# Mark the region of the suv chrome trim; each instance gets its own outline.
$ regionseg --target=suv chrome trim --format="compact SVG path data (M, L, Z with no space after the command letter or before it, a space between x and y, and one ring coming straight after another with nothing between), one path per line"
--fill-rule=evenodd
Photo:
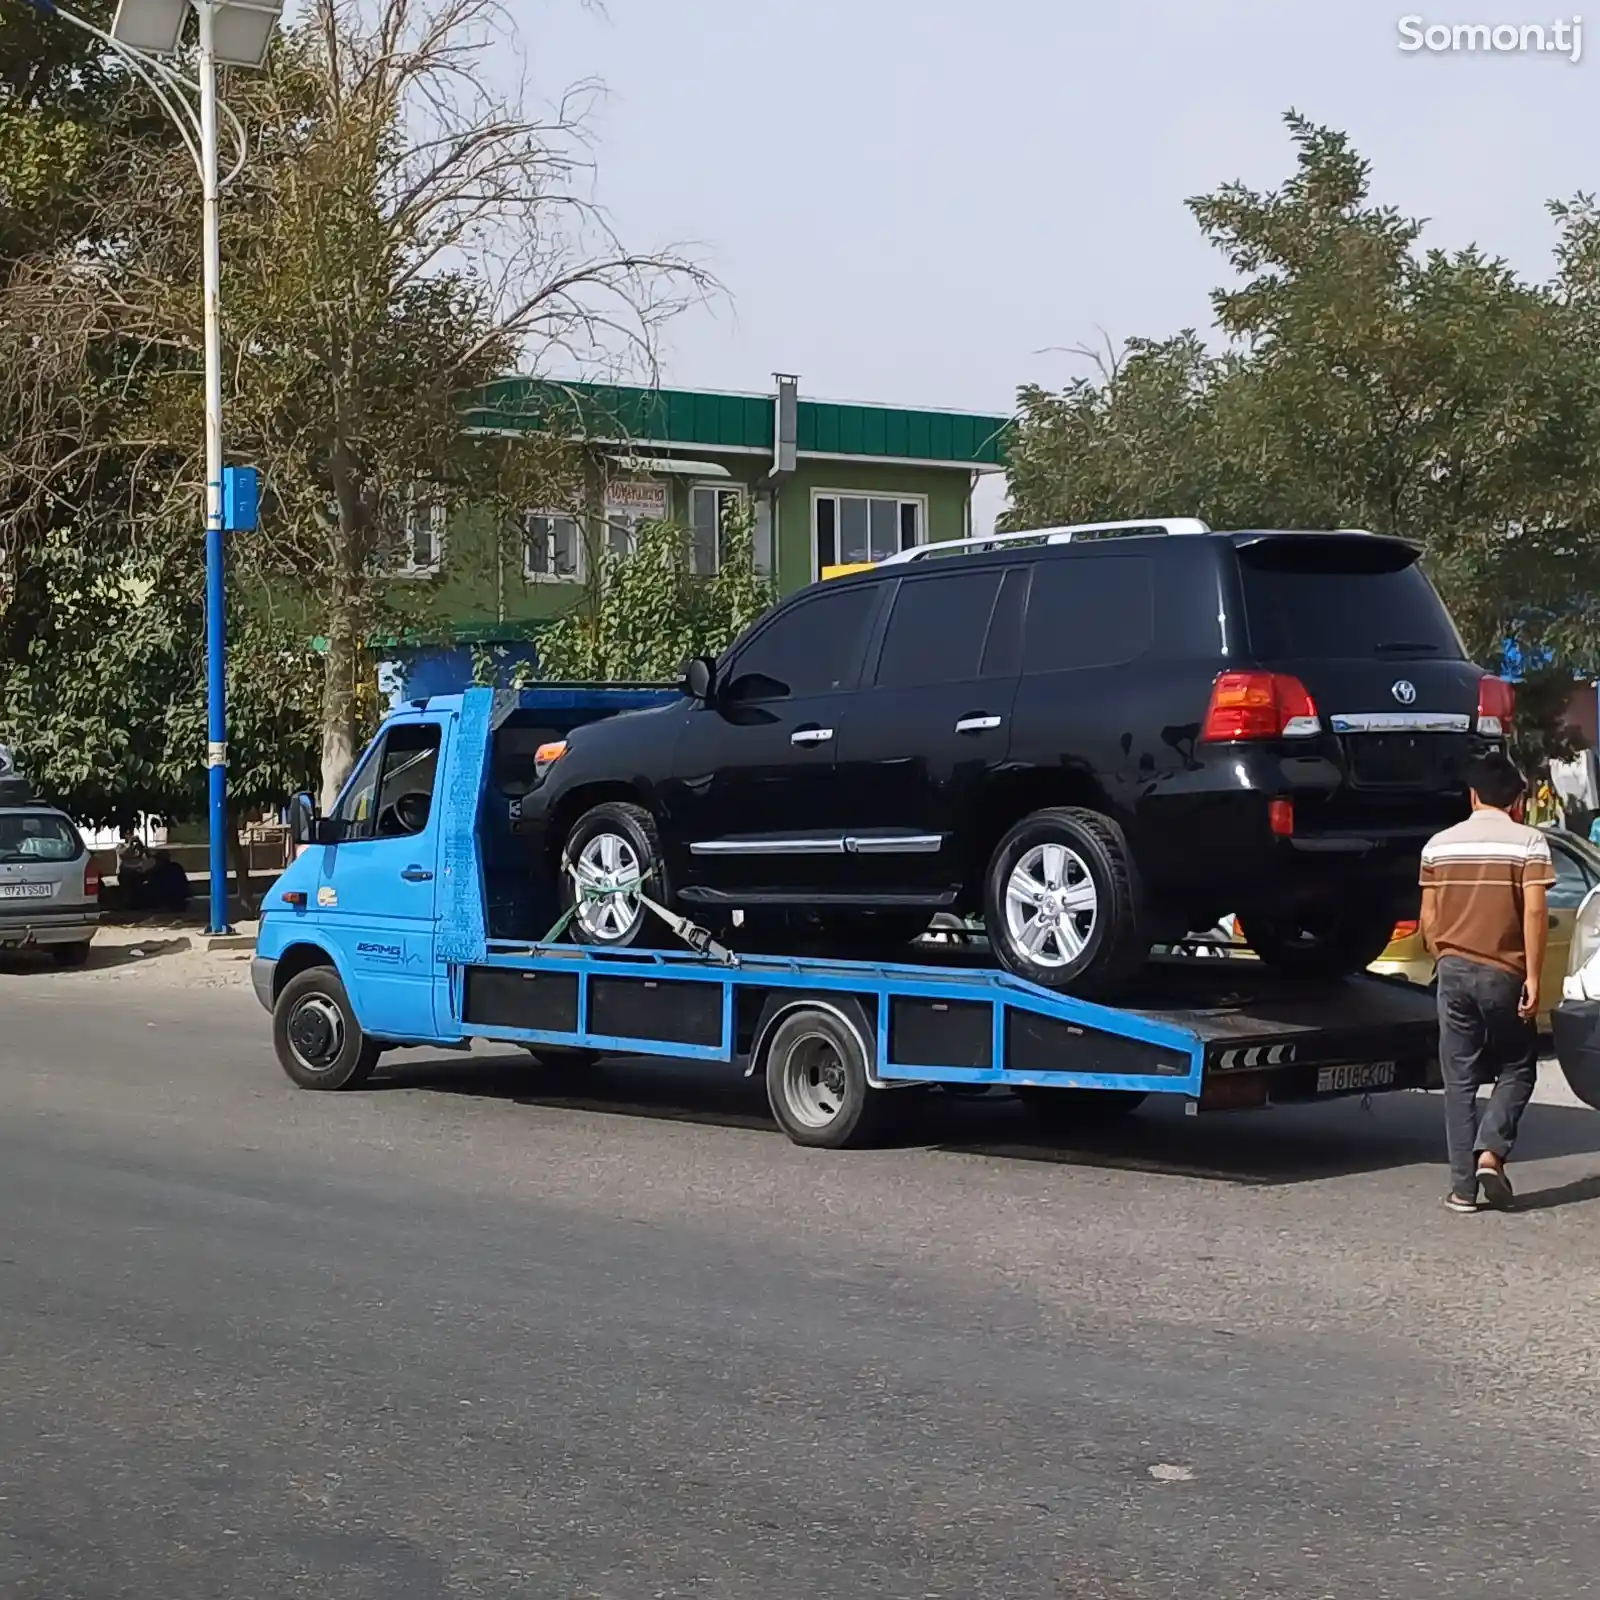
M694 855L772 855L845 854L847 841L841 836L821 838L726 839L715 839L690 843L689 852Z
M905 835L846 837L845 842L846 853L865 854L913 854L936 853L943 847L943 836L938 834L909 834Z
M1404 731L1409 732L1442 732L1463 733L1471 731L1472 717L1464 713L1418 712L1374 712L1370 713L1332 714L1328 719L1335 733Z
M972 552L1026 542L1050 544L1071 543L1079 534L1157 532L1164 535L1194 535L1211 533L1210 526L1198 518L1148 518L1121 521L1054 526L1024 531L931 542L889 556L874 565L880 567L912 563L930 556L966 550Z
M688 846L691 855L781 855L908 854L936 853L943 848L944 838L939 834L892 834L880 835L806 838L739 839L717 839L694 842Z

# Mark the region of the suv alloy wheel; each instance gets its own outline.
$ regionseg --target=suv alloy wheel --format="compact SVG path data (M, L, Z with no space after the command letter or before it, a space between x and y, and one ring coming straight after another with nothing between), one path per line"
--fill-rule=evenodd
M621 948L646 943L653 916L638 897L640 888L658 903L668 903L660 843L654 820L644 808L627 802L607 801L582 813L562 844L559 889L563 910L575 907L567 927L573 942Z
M1083 991L1105 987L1125 979L1144 962L1149 945L1140 932L1134 870L1122 830L1106 816L1082 808L1050 808L1032 813L1014 826L997 845L986 875L984 901L986 929L995 955L1011 972L1047 987Z

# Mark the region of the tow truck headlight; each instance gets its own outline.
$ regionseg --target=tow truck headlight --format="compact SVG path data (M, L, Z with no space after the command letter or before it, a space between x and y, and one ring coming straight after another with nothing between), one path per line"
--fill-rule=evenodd
M535 781L542 781L552 767L567 754L568 744L564 739L544 743L537 747L534 761Z

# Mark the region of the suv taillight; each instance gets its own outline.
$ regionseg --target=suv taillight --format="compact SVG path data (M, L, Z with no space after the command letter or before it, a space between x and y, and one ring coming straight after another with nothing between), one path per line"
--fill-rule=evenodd
M1309 736L1321 733L1321 723L1313 698L1298 678L1282 674L1237 671L1221 673L1215 682L1201 738L1205 742L1227 742Z
M90 856L85 867L83 895L85 899L97 899L100 893L101 885L101 875L99 869L92 856Z
M1509 738L1512 731L1515 696L1513 685L1499 677L1486 676L1480 679L1478 696L1477 729L1481 735L1498 738Z

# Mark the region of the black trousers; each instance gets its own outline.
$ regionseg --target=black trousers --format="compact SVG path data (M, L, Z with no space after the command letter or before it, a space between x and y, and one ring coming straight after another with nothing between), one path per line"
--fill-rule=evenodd
M1512 1153L1519 1123L1535 1087L1537 1055L1536 1024L1517 1015L1523 980L1501 969L1456 956L1445 956L1437 964L1440 1059L1446 1105L1446 1126L1453 1193L1465 1198L1477 1197L1476 1162L1478 1152L1490 1151L1504 1159ZM1477 1090L1482 1083L1494 1085L1488 1103L1480 1109Z

